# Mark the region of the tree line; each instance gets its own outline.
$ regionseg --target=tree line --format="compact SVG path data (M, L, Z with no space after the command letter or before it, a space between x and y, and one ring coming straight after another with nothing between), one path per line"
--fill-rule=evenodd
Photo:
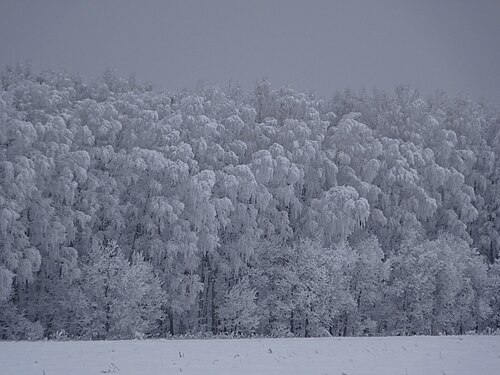
M258 81L251 93L236 86L226 90L201 83L193 90L172 93L155 89L152 84L118 77L108 69L102 78L89 82L65 72L35 72L26 65L5 68L0 74L0 339L76 338L97 339L219 334L281 336L451 334L494 331L500 327L500 113L497 108L462 97L450 98L442 92L426 98L410 87L398 87L393 93L345 91L328 100L286 88L273 89L267 80Z

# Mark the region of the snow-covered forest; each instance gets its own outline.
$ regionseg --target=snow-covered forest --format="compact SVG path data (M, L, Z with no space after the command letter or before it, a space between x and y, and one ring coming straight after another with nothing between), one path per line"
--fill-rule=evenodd
M88 82L65 72L35 72L20 64L0 73L0 339L74 338L100 339L222 334L280 336L451 334L492 331L500 328L500 111L485 104L439 94L427 99L410 87L399 87L392 93L343 92L328 99L283 88L274 89L266 79L258 82L250 93L234 85L225 89L201 84L192 91L168 93L106 71L102 79Z

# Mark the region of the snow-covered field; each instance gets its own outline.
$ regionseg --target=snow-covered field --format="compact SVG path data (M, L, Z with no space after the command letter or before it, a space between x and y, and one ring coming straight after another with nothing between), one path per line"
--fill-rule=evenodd
M241 375L246 374L324 374L353 375L357 374L408 375L424 374L473 375L500 375L500 336L421 337L287 339L176 340L75 342L0 342L0 375L71 375L116 374L122 375L193 374Z

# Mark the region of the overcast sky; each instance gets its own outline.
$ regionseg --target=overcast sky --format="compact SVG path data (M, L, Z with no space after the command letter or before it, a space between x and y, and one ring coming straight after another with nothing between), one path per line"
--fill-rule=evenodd
M134 1L128 0L52 1L0 0L0 65L3 69L9 63L31 61L36 69L62 68L90 79L101 76L106 66L113 67L120 75L127 76L133 71L140 81L150 80L168 90L194 87L198 79L226 87L229 81L239 81L245 89L252 89L257 79L268 76L274 87L286 85L301 91L311 91L328 96L347 87L392 89L397 84L410 84L428 95L441 88L452 94L465 93L476 99L484 98L500 107L500 0L458 0L276 1L266 0L244 1Z

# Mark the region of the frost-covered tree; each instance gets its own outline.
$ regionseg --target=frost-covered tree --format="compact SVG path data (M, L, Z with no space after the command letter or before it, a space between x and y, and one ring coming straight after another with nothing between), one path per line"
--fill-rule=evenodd
M391 284L389 290L390 306L397 310L391 313L387 322L388 328L404 334L464 333L470 330L478 330L489 317L491 310L488 303L488 277L486 265L477 252L463 240L447 235L442 235L437 240L419 243L415 236L410 236L402 245L398 253L391 261Z
M145 261L141 254L135 252L130 263L113 240L110 244L97 246L89 253L89 262L83 268L82 278L80 283L85 301L84 311L77 311L81 321L81 336L98 339L109 338L133 338L138 335L154 336L159 332L158 327L165 318L162 309L162 305L166 299L166 294L161 289L161 284L159 279L154 273L150 264Z
M500 262L498 259L490 268L489 273L490 279L491 285L490 283L491 294L490 296L491 300L490 304L492 311L492 317L491 315L492 324L491 328L495 330L500 329L500 297L498 293L500 286Z
M251 287L247 277L245 277L228 290L224 296L224 302L218 309L218 316L221 322L220 332L228 332L245 335L251 334L255 332L259 323L259 319L258 308L256 302L256 291Z
M355 310L348 316L346 332L350 332L353 335L374 334L381 333L382 330L379 324L385 313L385 307L384 294L388 286L389 268L389 262L385 261L383 251L376 237L370 236L355 245L353 249L355 256L355 261L353 265L350 288L351 295L355 302Z

